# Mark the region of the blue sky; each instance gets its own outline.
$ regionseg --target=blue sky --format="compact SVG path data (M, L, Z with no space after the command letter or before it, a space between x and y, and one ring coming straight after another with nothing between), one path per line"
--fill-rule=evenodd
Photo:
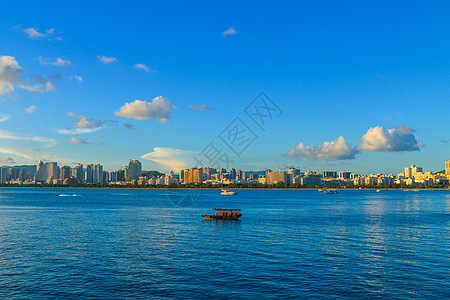
M105 4L79 1L72 3L44 1L33 3L16 1L3 4L0 15L0 165L33 164L40 160L57 160L59 164L100 163L108 170L120 168L130 159L140 159L145 169L166 170L194 165L202 150L211 142L233 161L232 166L247 170L278 169L282 166L295 166L304 169L345 169L355 172L399 173L408 164L421 165L425 170L439 171L450 158L449 86L450 21L447 15L450 5L447 1L420 2L412 1L351 1L229 2L225 3L167 1L143 3L132 1ZM238 157L218 136L237 116L258 136ZM263 91L283 112L268 120L263 132L243 110Z

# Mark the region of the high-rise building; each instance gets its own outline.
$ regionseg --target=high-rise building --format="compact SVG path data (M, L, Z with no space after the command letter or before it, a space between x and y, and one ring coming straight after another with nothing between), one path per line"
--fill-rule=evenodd
M450 159L449 161L445 163L445 173L446 175L450 175Z
M99 164L95 164L97 165L94 165L93 176L93 183L102 183L104 182L103 171L103 166Z
M232 168L229 170L229 179L235 180L236 178L236 173L237 175L236 169Z
M63 166L61 169L61 176L60 176L62 181L63 181L67 178L70 178L71 176L71 170L69 166Z
M88 166L87 164L85 175L85 183L89 184L93 184L94 182L94 166L93 164L89 164Z
M183 183L186 184L190 184L195 183L193 184L202 183L203 181L203 172L202 168L199 169L195 167L194 167L190 169L185 169L183 173L184 179Z
M333 171L323 171L322 173L322 177L325 178L336 178L337 176L337 172Z
M340 171L342 172L339 172L339 178L342 179L350 179L351 175L351 172L344 171Z
M73 177L79 180L80 183L84 182L84 176L83 164L78 163L77 166L72 169L72 177Z
M5 168L1 168L0 166L0 183L6 183L8 175L8 170Z
M110 173L106 171L103 171L103 178L102 182L105 183L109 183L109 179Z
M405 168L405 178L413 178L415 177L417 173L423 173L423 169L420 167L414 166L416 165L412 165L409 167Z
M130 160L129 162L127 176L127 181L136 180L141 176L142 170L142 164L137 160Z
M284 171L274 171L268 173L266 179L267 184L274 184L283 182L286 183L286 172Z
M117 181L118 181L122 182L126 180L125 179L126 177L125 178L126 173L125 175L125 170L121 169L117 171Z
M58 174L58 167L56 162L46 162L45 164L40 160L37 166L37 170L35 176L35 182L40 183L45 183L52 180L57 178Z

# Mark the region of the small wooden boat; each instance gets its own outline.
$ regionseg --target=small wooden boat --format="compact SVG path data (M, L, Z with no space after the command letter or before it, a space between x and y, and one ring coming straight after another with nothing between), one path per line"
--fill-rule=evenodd
M202 215L205 219L212 220L237 220L243 215L240 213L241 209L229 209L213 208L212 211L212 215Z

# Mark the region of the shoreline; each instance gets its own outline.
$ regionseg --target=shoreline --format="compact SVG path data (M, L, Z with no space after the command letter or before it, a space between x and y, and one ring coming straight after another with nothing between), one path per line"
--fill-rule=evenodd
M156 188L138 187L122 187L124 188L116 187L47 187L25 186L14 186L8 187L4 186L0 188L1 189L23 189L21 188L28 189L102 189L125 190L220 190L224 187L211 188L199 187L201 188L189 187L182 187L178 188L170 187L165 188L161 187ZM450 187L445 188L331 188L333 189L339 191L343 191L347 190L352 191L378 191L376 190L385 191L446 191L450 191ZM231 190L284 190L307 191L317 191L320 189L325 190L330 188L241 188L224 188Z

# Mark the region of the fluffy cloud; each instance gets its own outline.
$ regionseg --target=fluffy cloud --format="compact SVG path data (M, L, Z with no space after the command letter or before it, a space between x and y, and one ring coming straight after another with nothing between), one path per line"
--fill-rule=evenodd
M72 137L68 143L81 144L92 144L82 139L76 138L77 137Z
M75 127L82 128L96 128L102 126L105 121L101 120L97 118L92 117L88 118L86 116L82 115L78 115L78 116L75 120L71 121L75 124Z
M42 32L37 28L33 27L31 28L25 28L23 31L29 38L34 39L47 38L51 36L55 33L55 29L54 28L46 30Z
M299 143L296 147L285 154L288 157L294 158L299 157L303 157L307 158L311 160L316 160L319 158L332 161L336 160L355 159L355 155L360 152L354 147L352 147L348 144L343 136L339 136L335 141L328 142L328 140L321 145L317 146L308 145L310 146L305 146L304 143Z
M146 154L141 156L142 159L150 160L156 162L169 171L171 170L178 171L189 166L191 166L194 160L194 156L198 153L191 151L187 151L179 149L163 147L155 147L152 152Z
M0 157L0 163L5 164L15 164L14 160L10 157L6 156L2 157Z
M73 129L57 129L56 131L61 134L65 134L74 135L92 133L97 131L101 129L104 124L109 123L117 124L117 121L109 120L103 120L93 117L87 117L83 115L78 115L72 112L68 112L67 115L71 117L76 117L73 121L75 128Z
M409 127L401 125L391 129L386 129L380 126L369 128L367 132L363 136L361 140L360 148L361 150L374 151L397 152L412 151L420 151L420 147L423 147L424 145L422 141L417 141L414 133L415 131Z
M216 109L210 107L206 104L202 104L200 105L188 105L188 108L193 110L208 111L213 111Z
M39 84L31 84L30 79L23 83L20 78L23 70L19 65L15 58L11 56L0 56L0 95L13 93L15 86L29 91L33 93L41 93L54 90L55 86L49 81L44 77L39 75L35 76L36 82ZM55 79L58 77L54 75Z
M136 100L133 102L127 103L118 109L120 110L113 113L118 116L136 119L141 120L146 119L159 118L158 122L163 123L169 122L171 109L173 107L170 101L165 97L160 96L156 97L150 102L140 100Z
M30 107L26 108L25 107L25 112L29 114L31 114L35 112L37 108L36 107L35 105L31 105Z
M48 81L44 84L38 84L34 85L29 82L29 81L25 84L19 84L18 86L23 89L30 91L28 92L37 93L42 93L55 90L55 85Z
M101 61L106 64L116 62L118 62L118 59L115 57L98 56L97 56L100 60Z
M144 64L138 63L140 64L135 64L134 67L138 69L141 69L147 72L154 72L156 71L152 71L149 67Z
M2 122L7 121L10 117L4 114L0 114L0 122Z
M234 28L230 28L228 29L223 32L222 33L223 37L227 37L229 35L233 35L237 34L237 32Z
M0 95L12 93L14 92L14 85L19 84L20 82L20 77L23 71L14 57L10 56L0 56Z

